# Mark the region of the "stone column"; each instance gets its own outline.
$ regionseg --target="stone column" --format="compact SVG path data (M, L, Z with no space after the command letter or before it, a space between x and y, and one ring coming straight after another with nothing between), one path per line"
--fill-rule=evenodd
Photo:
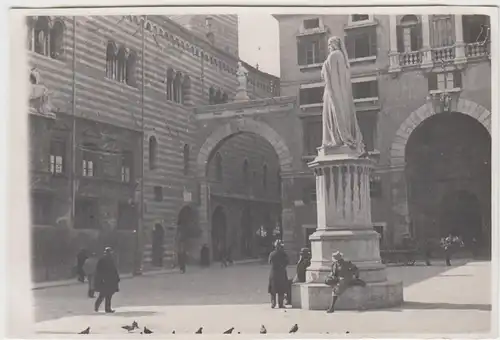
M430 45L430 37L429 16L427 15L423 15L421 16L422 26L421 24L422 30L422 53L423 51L422 60L422 67L424 68L428 68L433 67L432 54L431 48Z
M364 287L350 287L339 299L336 306L339 309L358 309L379 308L398 305L403 301L402 282L388 282L385 267L381 262L379 244L379 235L373 228L371 218L371 202L369 187L369 179L373 161L367 158L361 158L348 148L332 150L321 149L318 157L308 165L314 170L316 176L318 224L316 232L310 236L312 255L311 265L307 270L306 283L294 285L292 294L294 306L306 309L326 309L331 299L332 288L324 284L325 277L330 273L332 262L332 253L337 250L343 253L345 259L354 263L360 270L360 278L368 284Z
M205 244L209 245L211 250L211 232L210 209L210 198L209 185L203 178L200 182L200 188L199 192L200 198L200 203L198 213L198 219L200 234L197 240L191 240L192 248L192 255L196 261L199 261L199 256L201 247Z
M397 48L397 20L396 15L389 15L390 23L390 27L389 25L390 35L390 50L389 55L390 61L389 72L399 72L401 69L399 59L399 54Z
M289 257L291 263L295 262L298 253L295 244L295 229L296 225L293 189L294 183L294 179L284 174L282 176L281 190L282 202L282 239L284 243L286 251Z
M465 63L467 60L465 54L465 44L463 40L463 26L462 15L454 15L455 33L455 62L456 64Z

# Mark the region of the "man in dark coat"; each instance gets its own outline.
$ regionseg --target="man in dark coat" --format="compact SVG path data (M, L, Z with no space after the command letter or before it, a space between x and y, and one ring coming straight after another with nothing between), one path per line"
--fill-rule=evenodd
M200 252L200 265L203 267L208 267L210 264L210 251L207 244L204 244L201 249Z
M104 252L104 256L97 262L95 277L95 290L100 293L95 302L95 310L97 313L102 302L105 299L105 313L111 313L115 312L111 308L111 301L113 294L119 291L119 282L120 280L118 272L112 256L113 252L112 248L106 247Z
M278 302L279 308L285 308L284 303L284 296L288 291L289 283L286 268L289 263L289 260L282 243L280 239L275 242L275 249L269 256L269 262L271 265L271 269L269 277L268 291L271 296L271 300L272 308L275 308L276 304L276 295L278 295Z
M326 278L325 283L332 287L332 300L327 313L333 313L335 304L339 296L341 296L350 286L366 286L365 282L359 279L359 270L353 263L344 259L342 252L337 251L332 254L333 263L330 275Z

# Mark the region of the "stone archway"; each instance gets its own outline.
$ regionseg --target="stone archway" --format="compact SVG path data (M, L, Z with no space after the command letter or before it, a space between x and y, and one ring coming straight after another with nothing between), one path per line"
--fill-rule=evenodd
M389 162L391 173L392 225L392 229L394 233L392 236L393 241L397 242L401 238L403 234L410 232L410 227L408 201L405 173L405 152L408 141L413 131L426 119L437 114L434 109L431 103L426 103L418 109L410 114L408 118L401 124L394 137L390 150ZM486 130L491 134L491 112L482 106L474 102L464 99L459 99L452 111L467 115L473 118L483 125Z
M292 162L293 158L291 153L283 138L268 124L251 119L245 118L230 121L214 130L202 145L198 154L196 163L197 167L196 171L200 184L200 225L204 233L203 238L205 243L210 242L211 238L208 233L211 229L209 225L210 221L209 210L209 189L206 178L207 176L207 167L211 156L220 144L235 135L242 133L252 133L261 137L271 144L277 155L280 167L280 175L292 173ZM291 206L282 205L282 212L283 220L290 219L289 215L293 214ZM286 189L282 189L281 194L282 198L288 195ZM293 231L290 229L289 235L293 238ZM286 187L285 186L282 179L282 187Z

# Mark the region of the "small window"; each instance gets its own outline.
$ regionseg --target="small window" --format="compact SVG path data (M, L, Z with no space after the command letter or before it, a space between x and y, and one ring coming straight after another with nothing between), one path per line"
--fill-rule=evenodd
M307 65L323 63L327 56L327 38L325 34L318 34L311 36L302 36L297 38L297 42L298 62L299 65Z
M132 153L128 151L127 151L122 154L121 175L121 181L127 183L131 182L132 176L133 160Z
M304 25L304 29L312 29L319 28L319 19L317 18L313 18L315 19L310 19L304 20L303 25Z
M306 88L300 89L300 105L316 104L324 102L323 101L324 87L315 87L311 88Z
M353 97L354 99L373 98L377 98L378 96L378 84L377 80L372 80L374 81L352 83L352 87Z
M155 201L159 202L163 201L163 188L160 186L155 186L154 189L154 197Z
M351 17L352 22L366 21L369 20L369 15L365 15L365 14L362 15L358 14L354 14L356 15L352 15Z
M376 31L375 27L366 27L348 31L346 37L346 47L349 59L355 59L368 57L377 55L377 42Z
M96 177L96 164L98 157L97 146L93 144L84 144L82 152L82 175L85 177Z
M65 169L65 151L66 147L64 141L51 141L50 145L49 168L50 173L54 175L63 174Z
M152 135L149 139L149 166L150 170L152 170L156 169L157 165L157 147L158 147L156 138L153 136Z
M428 80L428 87L429 91L437 91L435 90L443 91L450 90L456 88L462 88L462 76L461 71L453 71L455 72L434 73L430 73Z

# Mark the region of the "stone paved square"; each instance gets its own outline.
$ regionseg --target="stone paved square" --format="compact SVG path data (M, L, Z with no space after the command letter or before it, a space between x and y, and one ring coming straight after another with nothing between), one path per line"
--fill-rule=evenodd
M140 326L146 326L158 334L184 333L193 334L199 326L203 326L205 334L219 334L231 327L235 327L235 333L258 335L261 324L265 324L269 336L286 334L293 324L298 323L300 336L315 334L319 336L345 336L346 332L355 337L366 335L410 336L417 334L458 334L462 337L481 332L483 338L491 330L491 262L469 262L465 260L456 260L453 267L446 267L442 261L436 261L433 266L427 267L420 263L412 267L389 267L388 272L391 279L403 280L405 304L400 308L360 312L356 311L339 311L330 316L323 312L291 309L279 310L270 309L266 287L269 266L256 264L235 266L227 268L212 267L208 269L188 268L186 275L172 274L122 280L120 293L116 294L113 302L117 312L113 315L93 312L93 300L86 297L86 287L79 285L38 290L34 291L36 320L36 330L40 336L67 336L91 326L93 335L127 335L120 327L137 319ZM289 275L294 274L291 268Z

